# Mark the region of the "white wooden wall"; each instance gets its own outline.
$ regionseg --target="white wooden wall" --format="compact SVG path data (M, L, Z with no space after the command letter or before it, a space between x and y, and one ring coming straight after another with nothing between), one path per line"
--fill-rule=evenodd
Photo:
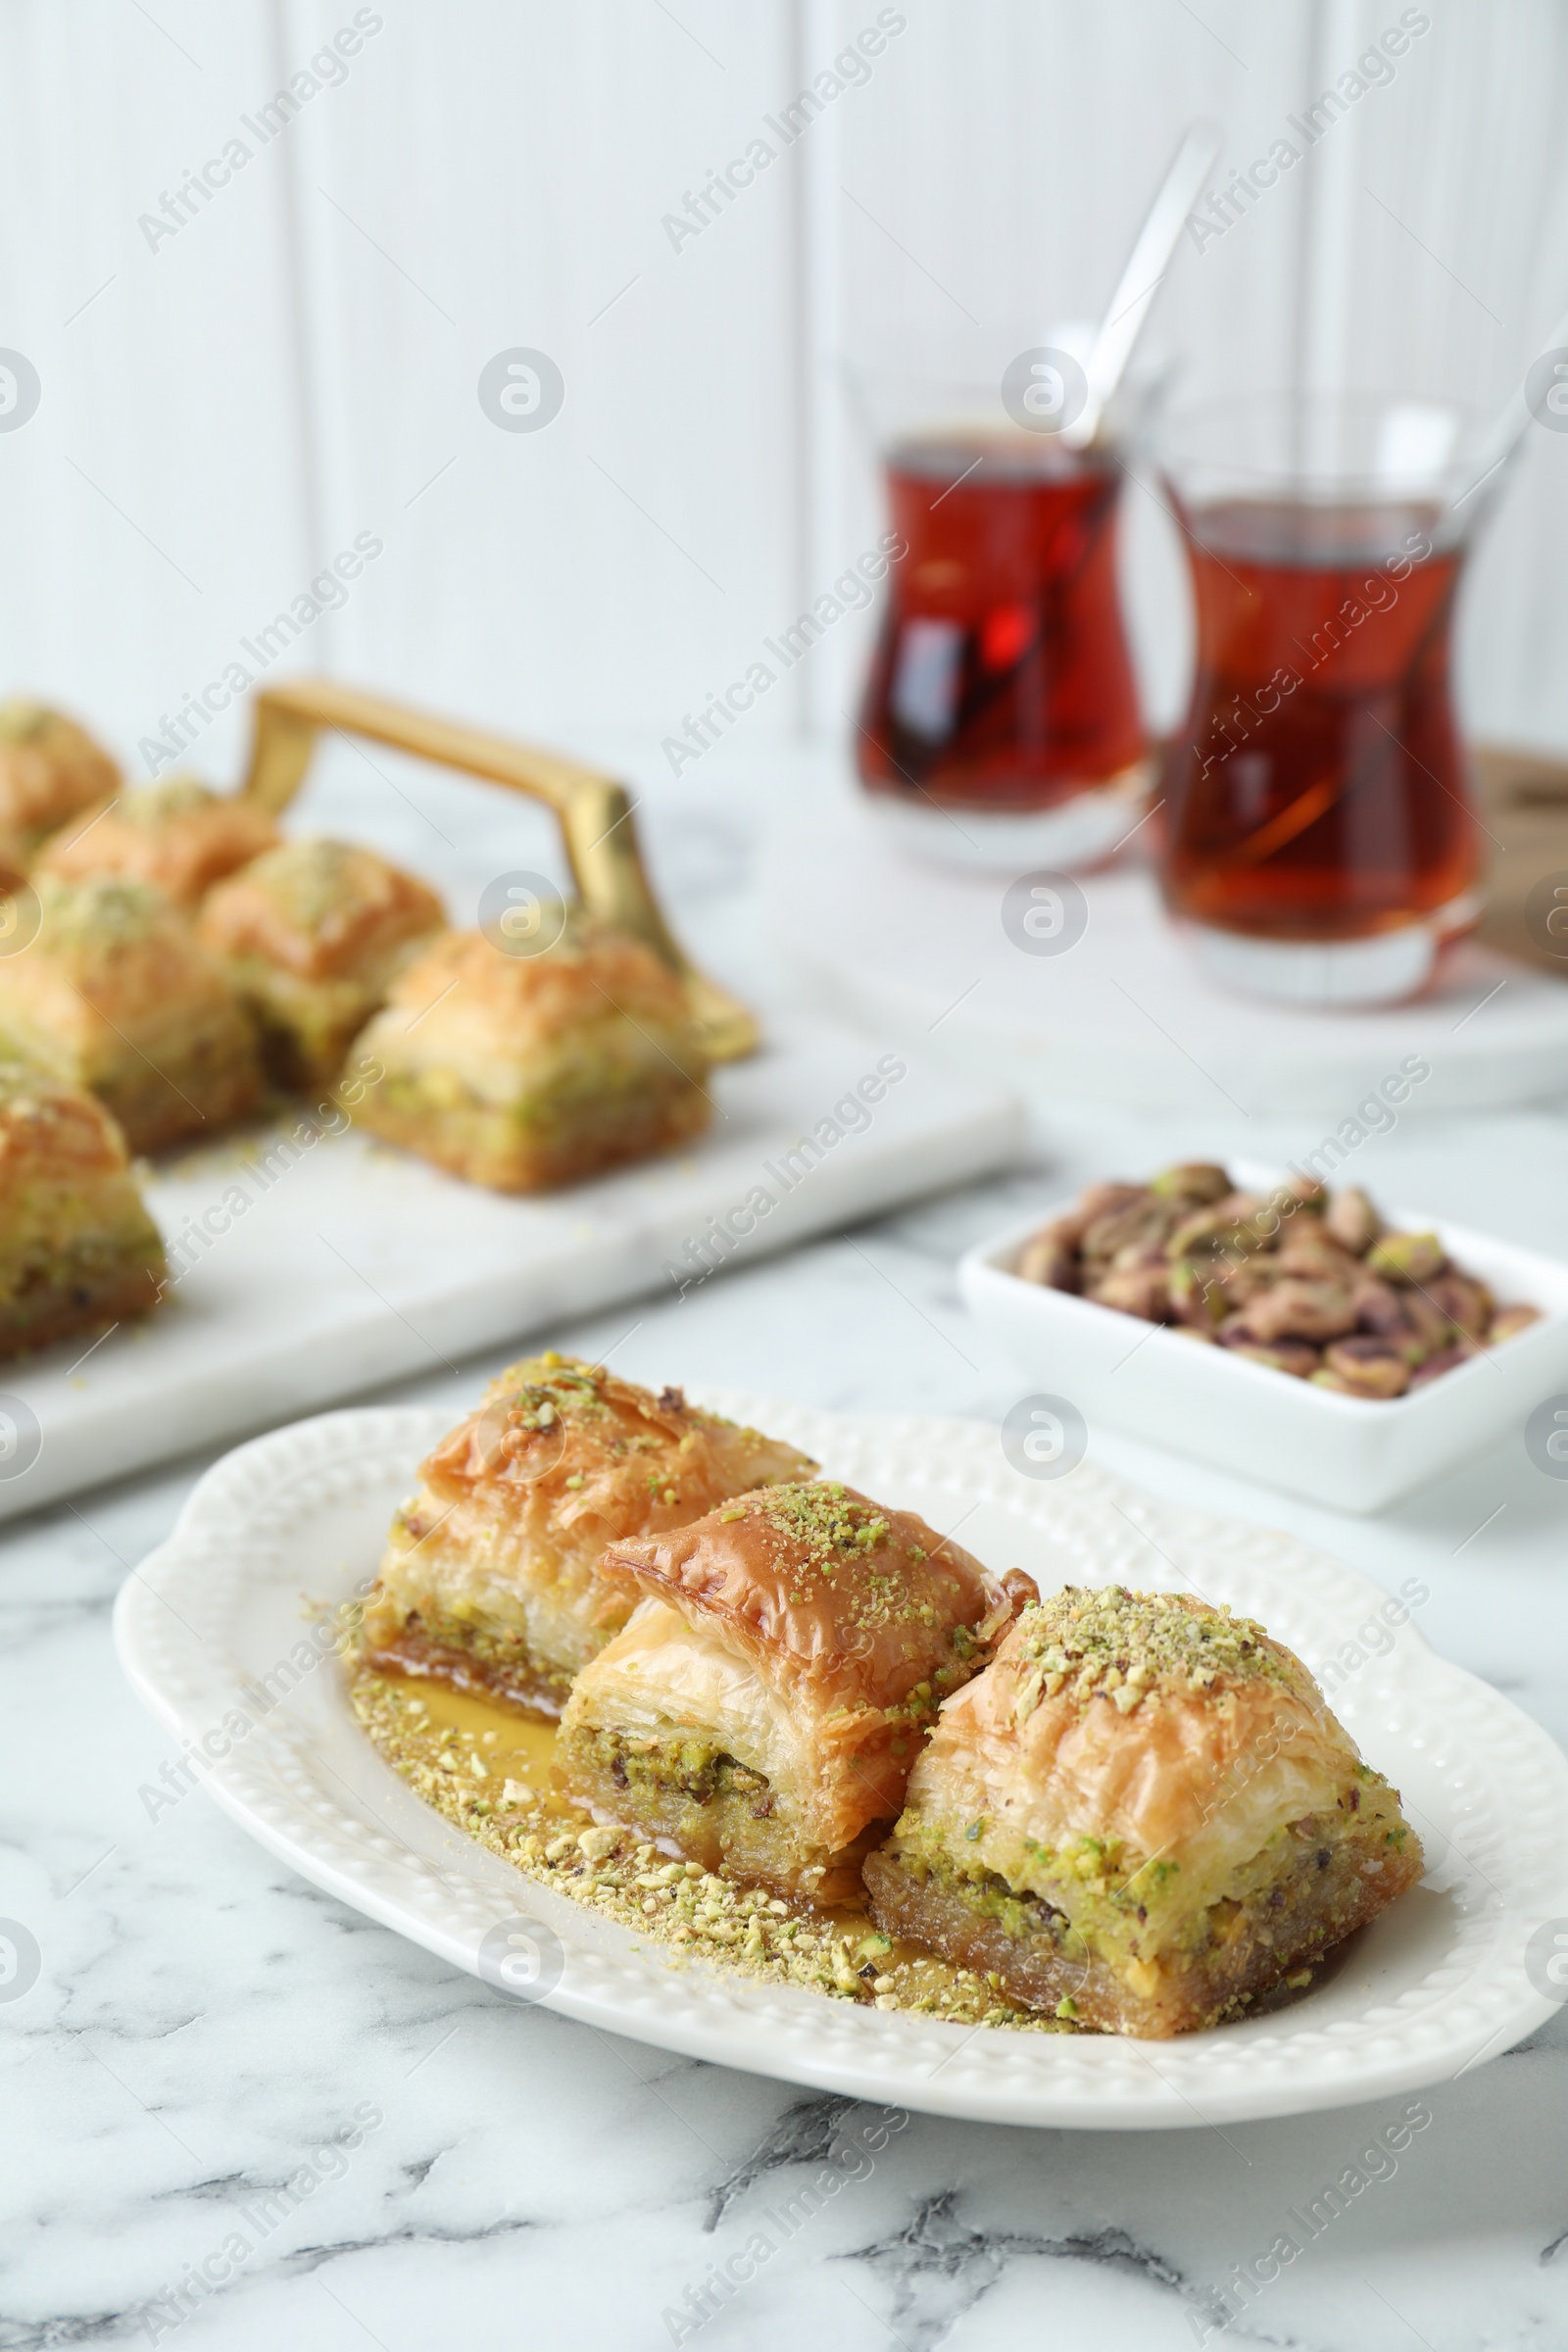
M377 0L359 53L265 146L241 125L356 17L348 0L8 0L0 18L0 344L29 357L44 387L37 415L0 439L0 680L77 707L125 753L225 669L357 534L383 550L267 673L317 666L559 742L673 730L861 550L879 527L873 467L846 375L918 347L936 367L989 366L1064 316L1096 314L1181 126L1203 114L1223 126L1223 172L1250 162L1401 12L1385 0L901 0L883 53L700 235L673 246L662 220L756 136L879 12L872 0ZM1568 302L1568 12L1559 0L1426 0L1431 27L1245 220L1203 251L1182 250L1155 330L1194 392L1287 383L1408 386L1500 404ZM1463 635L1466 709L1478 732L1568 750L1568 437L1538 430L1469 582ZM1151 704L1168 716L1186 657L1182 579L1152 496L1132 493L1127 568ZM754 733L842 732L868 623L852 615L751 713ZM562 415L541 433L498 431L475 397L483 363L517 344L550 352L567 385ZM239 134L254 153L180 229L151 245L138 220ZM238 723L215 715L198 758L218 776L238 763Z

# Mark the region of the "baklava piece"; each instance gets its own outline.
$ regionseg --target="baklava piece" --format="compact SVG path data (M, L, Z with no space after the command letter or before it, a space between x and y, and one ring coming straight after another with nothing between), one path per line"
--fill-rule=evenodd
M776 1481L809 1476L815 1466L796 1449L690 1406L677 1389L656 1395L594 1366L551 1352L518 1362L494 1380L480 1404L421 1464L421 1488L399 1512L363 1624L360 1652L365 1665L425 1676L557 1715L577 1673L630 1615L634 1597L600 1578L598 1564L606 1544L680 1528L734 1494Z
M680 1532L608 1546L599 1575L641 1605L576 1681L558 1741L558 1773L566 1795L594 1812L714 1871L722 1866L784 1896L827 1904L858 1891L859 1859L900 1809L925 1729L945 1696L970 1679L1034 1584L1016 1571L1001 1581L912 1514L884 1508L840 1484L794 1483L738 1497Z
M198 936L222 964L258 1021L269 1070L282 1086L312 1090L329 1085L338 1074L354 1038L385 1001L397 972L446 921L441 902L429 888L368 849L320 839L284 842L212 892L202 908Z
M96 1101L19 1063L0 1064L0 1355L11 1356L147 1312L158 1301L165 1273L164 1247L128 1169L124 1144L115 1123Z
M944 1708L892 1838L864 1867L874 1916L885 1933L918 1938L960 1965L991 1974L1016 2001L1108 2031L1158 2038L1211 2025L1294 1976L1383 1910L1422 1875L1423 1854L1393 1788L1363 1762L1303 1665L1253 1622L1182 1595L1068 1589L1021 1614L989 1669Z
M129 791L72 821L46 844L35 869L73 879L111 874L151 884L183 908L194 909L213 886L278 844L276 825L256 806L239 795L216 793L192 777L173 776Z
M182 915L158 892L144 884L105 876L74 884L46 875L39 880L40 929L29 947L0 961L0 1048L59 1079L93 1093L117 1118L133 1152L149 1152L193 1135L210 1135L255 1107L261 1079L249 1020L219 970L203 954Z
M680 980L641 941L574 913L555 946L531 956L508 956L480 933L449 935L433 944L399 979L388 1005L360 1039L360 1056L384 1070L356 1115L369 1130L474 1183L511 1194L543 1191L656 1152L697 1134L709 1123L708 1063Z
M61 713L30 701L16 699L0 704L0 838L14 861L25 865L41 843L79 812L116 794L122 778L115 762L80 726Z

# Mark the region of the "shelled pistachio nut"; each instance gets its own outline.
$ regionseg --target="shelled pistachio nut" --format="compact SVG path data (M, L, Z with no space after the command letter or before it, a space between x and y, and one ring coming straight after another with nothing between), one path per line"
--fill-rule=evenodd
M1227 1302L1221 1287L1192 1259L1180 1259L1168 1268L1167 1291L1170 1308L1179 1323L1213 1330L1227 1310Z
M1161 1198L1200 1204L1218 1201L1232 1193L1231 1180L1223 1167L1210 1163L1180 1163L1162 1171L1150 1182L1149 1190Z
M1542 1319L1542 1310L1532 1305L1520 1303L1503 1307L1494 1314L1486 1337L1488 1345L1509 1338Z
M1331 1344L1324 1352L1324 1367L1334 1373L1352 1393L1376 1398L1391 1398L1404 1393L1411 1380L1411 1367L1401 1354L1372 1335L1355 1335Z
M1358 1188L1348 1188L1330 1200L1323 1218L1325 1232L1354 1255L1362 1256L1382 1233L1382 1223L1368 1196Z
M1306 1343L1287 1340L1266 1346L1240 1339L1230 1345L1229 1351L1300 1379L1309 1379L1320 1367L1324 1359L1322 1351Z
M1366 1251L1365 1262L1371 1271L1395 1283L1412 1285L1429 1282L1442 1271L1446 1263L1446 1253L1436 1234L1396 1233L1384 1233Z

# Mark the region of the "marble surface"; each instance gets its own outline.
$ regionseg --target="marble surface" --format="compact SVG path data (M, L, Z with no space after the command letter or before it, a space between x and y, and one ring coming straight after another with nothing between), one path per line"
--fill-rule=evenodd
M1405 2346L1463 2352L1568 2343L1568 2010L1509 2055L1428 2093L1399 2152L1370 2155L1407 2101L1274 2123L1155 2134L1019 2132L882 2112L671 2057L514 2003L303 1885L193 1790L150 1821L137 1789L160 1775L172 1745L120 1682L108 1637L114 1592L172 1525L200 1459L24 1520L0 1539L0 1912L37 1939L37 1982L0 2006L7 2151L0 2351L142 2340L213 2347L651 2346L1023 2347L1261 2344L1319 2352ZM999 1420L1024 1385L983 1348L956 1299L952 1266L965 1245L1093 1173L1140 1171L1179 1152L1289 1153L1314 1135L1061 1112L1017 1173L668 1298L643 1300L550 1337L647 1380L728 1381L844 1409L930 1409ZM1533 1468L1518 1434L1379 1520L1348 1520L1092 1431L1091 1453L1169 1495L1291 1528L1394 1586L1417 1568L1433 1589L1421 1630L1568 1741L1568 1489ZM1406 1120L1358 1155L1366 1183L1533 1247L1568 1255L1568 1116L1535 1110L1473 1122ZM762 754L718 769L697 789L648 791L654 858L694 948L762 998L780 987L747 888L767 806L813 788L808 769ZM456 903L490 872L530 860L471 788L400 778L409 806L344 761L315 807L446 871ZM1348 2167L1361 2184L1298 2260L1265 2285L1234 2283ZM398 1398L463 1405L501 1355L401 1386Z

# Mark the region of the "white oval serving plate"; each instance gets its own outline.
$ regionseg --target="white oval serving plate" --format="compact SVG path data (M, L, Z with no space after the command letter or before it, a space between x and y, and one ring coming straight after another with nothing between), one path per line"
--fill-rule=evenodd
M1169 2042L956 2027L771 1985L673 1956L522 1877L426 1808L369 1746L352 1714L340 1667L305 1642L300 1599L342 1600L373 1576L389 1515L451 1415L416 1409L343 1411L304 1421L236 1448L201 1480L172 1536L122 1588L114 1623L121 1661L136 1692L197 1757L212 1796L270 1850L334 1896L472 1973L486 1930L520 1914L542 1921L562 1940L565 1967L547 2003L566 2016L706 2060L908 2108L1002 2123L1102 2129L1195 2127L1355 2103L1449 2078L1516 2043L1553 2011L1525 1972L1525 1945L1541 1923L1568 1915L1568 1761L1540 1728L1483 1682L1433 1655L1413 1625L1356 1642L1388 1596L1372 1583L1283 1535L1157 1503L1087 1463L1056 1481L1030 1481L1011 1470L991 1428L956 1420L834 1416L757 1396L710 1393L700 1399L808 1448L831 1474L924 1516L995 1566L1024 1565L1050 1590L1067 1582L1192 1590L1256 1616L1317 1670L1348 1642L1365 1659L1335 1686L1334 1704L1368 1759L1399 1788L1429 1853L1427 1880L1353 1942L1316 1987L1289 2009Z

